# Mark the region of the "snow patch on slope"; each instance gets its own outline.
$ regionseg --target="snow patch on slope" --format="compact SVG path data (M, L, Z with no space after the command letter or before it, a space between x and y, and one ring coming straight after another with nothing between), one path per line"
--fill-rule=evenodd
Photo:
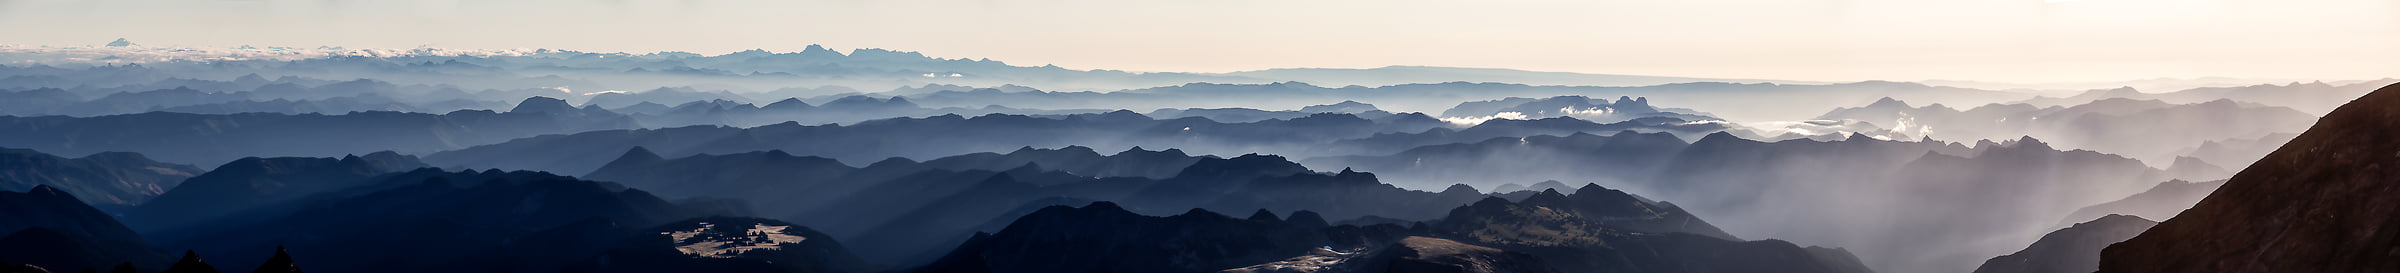
M673 239L679 251L686 254L710 258L732 258L749 251L758 250L778 250L782 244L798 243L804 241L805 237L784 233L791 226L774 226L754 223L751 227L742 230L740 234L733 234L727 230L717 229L713 223L701 222L699 227L688 231L673 231L660 233Z

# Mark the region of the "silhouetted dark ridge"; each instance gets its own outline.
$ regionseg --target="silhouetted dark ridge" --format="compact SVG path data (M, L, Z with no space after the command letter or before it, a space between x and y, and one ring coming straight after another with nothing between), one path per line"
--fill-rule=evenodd
M1441 193L1470 194L1479 194L1482 193L1471 186L1463 184L1454 184L1441 191ZM1346 168L1341 172L1346 173L1354 173L1350 169Z
M697 155L671 160L663 159L645 149L637 147L599 171L586 175L591 179L624 183L626 186L655 191L668 196L687 197L735 193L746 193L773 188L758 181L791 178L815 178L810 180L788 181L780 184L796 187L821 182L816 180L840 177L857 170L838 161L821 157L797 156L779 151L750 152L720 155ZM701 172L709 169L739 170L741 172ZM746 196L723 196L728 197L750 197Z
M2112 214L2049 233L2022 250L2011 254L1992 258L1976 269L1973 273L2075 273L2090 272L2098 269L2102 248L2131 238L2159 223L2136 216L2118 215Z
M1320 232L1292 226L1282 221L1258 221L1239 219L1197 209L1175 216L1157 217L1135 214L1109 202L1096 202L1083 207L1051 206L1021 217L997 233L978 236L926 269L936 272L1208 272L1265 263L1308 254L1314 249L1333 244Z
M165 252L156 250L138 238L118 238L96 237L86 231L61 229L50 227L31 227L17 230L0 237L0 262L20 262L44 268L66 270L103 268L113 264L128 263L137 261L150 266L164 265L168 258Z
M1430 226L1434 232L1466 243L1529 253L1564 271L1581 272L1864 272L1865 266L1844 251L1807 248L1776 240L1746 242L1674 231L1633 231L1621 226L1656 220L1604 218L1590 209L1608 211L1613 209L1599 206L1625 206L1629 204L1585 203L1595 197L1579 199L1548 190L1518 203L1493 196L1453 210L1449 215Z
M1051 154L1040 149L1030 149L1008 154L973 154L928 161L925 165L983 166L999 170L950 170L895 161L874 165L841 177L774 176L745 183L772 185L829 185L815 189L769 186L754 191L720 194L754 200L769 215L784 215L859 245L854 250L871 261L905 264L919 263L937 258L942 248L951 247L975 231L994 232L1005 223L1041 207L1075 199L1077 204L1098 200L1124 202L1144 213L1173 213L1195 208L1223 211L1313 211L1318 217L1353 218L1367 214L1420 219L1438 217L1440 211L1480 197L1480 193L1437 193L1409 190L1379 183L1373 174L1356 172L1315 173L1279 157L1254 155L1227 159L1210 157L1154 158L1134 160L1106 159L1120 164L1132 161L1189 162L1180 175L1164 179L1136 177L1089 177L1077 172L1033 169L1072 168L1045 162L1030 164L1037 168L996 164L1034 155ZM714 173L754 172L756 167L694 169L689 176L707 177ZM663 176L664 181L693 184L676 176ZM1093 155L1086 151L1063 152L1079 158ZM928 240L927 236L956 236Z
M269 258L266 262L251 272L254 273L302 273L302 271L295 263L285 248L278 246L275 251L275 254Z
M2400 84L2376 90L2332 111L2303 134L2239 173L2192 208L2127 241L2110 246L2103 253L2099 272L2400 272L2400 261L2390 249L2400 248L2400 222L2391 211L2400 207L2400 185L2392 178L2400 176L2392 166L2400 166L2400 142L2390 141L2400 136L2392 130L2400 125Z
M797 111L815 108L815 107L796 98L788 98L786 99L780 100L761 107L762 110L779 111Z
M1263 209L1261 209L1256 211L1247 218L1249 220L1276 223L1281 223L1285 221L1270 211Z
M1299 112L1312 113L1357 113L1380 110L1375 105L1349 100L1345 100L1340 102L1331 104L1306 106L1300 109Z
M1201 160L1185 168L1174 177L1186 179L1224 180L1239 180L1263 176L1280 176L1308 172L1306 168L1297 163L1291 162L1280 156L1272 155L1247 154L1233 158L1218 160Z
M179 185L182 181L201 172L198 168L188 165L157 162L135 153L111 152L98 153L80 158L65 158L32 150L0 148L0 190L23 191L45 185L75 192L81 195L79 199L97 206L120 208L136 205Z
M69 270L106 267L111 264L130 261L157 266L166 259L165 253L153 249L145 239L110 216L86 204L67 192L46 185L35 187L26 192L0 191L0 260L26 262L43 268Z
M1332 226L1320 215L1312 211L1304 210L1300 210L1292 213L1285 221L1295 226L1306 228L1318 228Z
M1457 208L1435 225L1326 226L1314 211L1297 211L1280 220L1269 210L1259 210L1244 220L1195 207L1167 217L1142 216L1115 202L1095 202L1083 207L1052 206L1024 215L996 233L978 233L921 271L930 272L1207 272L1231 268L1233 272L1280 272L1295 267L1338 269L1347 272L1424 272L1415 270L1446 268L1465 271L1429 271L1434 272L1554 272L1556 268L1572 272L1758 272L1762 270L1812 272L1865 272L1854 258L1837 249L1805 248L1779 241L1744 242L1672 231L1648 232L1625 231L1614 225L1663 220L1655 213L1681 213L1594 185L1572 196L1548 189L1520 205L1494 196ZM1627 217L1600 213L1639 210L1653 217ZM1696 221L1683 224L1707 226Z
M655 164L667 159L645 148L639 146L635 146L616 159L611 161L608 165L603 166L600 170L624 169L645 167L650 164Z
M211 260L223 264L267 264L274 249L286 246L302 253L308 268L322 272L554 272L611 248L629 233L658 234L641 228L698 216L697 210L676 205L639 190L539 172L464 171L449 172L429 168L377 177L369 186L322 193L202 224L161 245L195 248L213 255Z
M10 263L4 260L0 260L0 273L52 273L48 269L29 264L20 264Z
M217 273L220 272L212 266L203 261L195 251L187 250L180 259L166 269L163 273Z
M1431 272L1454 273L1497 273L1508 272L1537 273L1560 272L1544 260L1528 254L1462 243L1448 239L1414 236L1410 236L1384 246L1370 250L1368 254L1359 261L1345 261L1343 265L1352 265L1353 272Z
M387 152L379 152L361 156L346 156L340 159L287 157L277 158L246 158L231 162L193 178L153 200L127 212L125 217L131 226L148 231L170 230L258 206L273 204L313 194L366 185L373 176L425 167L413 157Z
M507 112L514 113L575 113L578 109L563 100L547 97L536 96L527 98L519 103Z

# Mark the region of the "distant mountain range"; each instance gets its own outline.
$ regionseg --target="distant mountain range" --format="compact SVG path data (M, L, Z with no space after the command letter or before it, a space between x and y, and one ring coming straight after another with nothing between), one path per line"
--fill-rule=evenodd
M327 78L405 78L412 81L449 83L474 88L540 88L513 84L521 82L563 82L578 90L630 89L623 85L665 81L712 80L723 86L760 90L783 88L774 81L814 81L861 88L880 88L927 83L985 85L1026 84L1071 90L1120 89L1196 82L1255 83L1282 81L1307 81L1320 84L1375 86L1456 81L1513 82L1544 85L1631 86L1694 82L1762 83L1769 80L1616 75L1529 71L1505 69L1402 66L1362 69L1301 68L1222 73L1140 73L1109 70L1074 70L1050 66L1017 66L997 61L935 58L915 52L860 48L846 53L812 45L798 52L745 51L712 56L682 52L636 53L605 53L547 50L482 51L478 50L392 50L331 48L219 49L192 49L135 46L117 47L13 48L0 52L0 62L43 64L0 75L27 74L27 81L72 82L95 79L57 75L70 69L56 67L135 63L107 68L129 70L109 77L120 82L171 75L250 73ZM213 65L191 65L200 60Z
M1805 243L1843 246L1864 255L1865 262L1883 270L1921 271L1963 268L2029 241L2077 208L2122 198L2169 179L2169 174L2128 158L2088 151L2062 151L2030 137L2004 142L1955 143L1932 141L1895 141L1856 136L1834 141L1796 140L1765 142L1718 133L1687 143L1675 136L1658 133L1618 133L1611 135L1578 134L1563 136L1499 137L1480 142L1423 146L1388 155L1311 158L1301 162L1318 167L1345 167L1385 174L1390 183L1415 187L1456 183L1487 186L1505 182L1520 183L1550 180L1599 183L1673 200L1736 233L1800 240ZM1878 223L1895 219L1944 219L1903 225Z
M1395 115L1375 121L1348 114L1318 114L1300 118L1241 123L1223 123L1200 118L1161 120L1126 111L1092 114L1075 114L1056 118L995 114L973 117L955 115L877 120L850 125L806 125L787 123L747 128L704 126L656 129L597 131L565 135L542 136L428 155L428 160L439 166L590 172L623 151L638 146L663 155L680 156L703 153L731 153L770 150L827 157L850 162L873 162L892 157L925 158L977 152L1006 151L1028 146L1047 147L1079 145L1106 150L1124 150L1134 146L1173 147L1200 154L1238 154L1254 150L1306 151L1333 140L1366 137L1379 133L1423 131L1448 124L1423 115Z
M2400 272L2393 170L2400 87L2392 79L2163 90L2106 89L2083 92L2023 89L1993 90L1886 81L1836 83L1587 74L1412 66L1359 69L1279 69L1226 73L1151 73L1020 65L879 49L622 54L545 50L472 51L293 48L198 50L149 47L122 40L101 47L31 48L0 45L0 126L0 202L0 273L65 272L440 272L696 272L823 273L930 272L1958 272Z
M1580 86L1543 86L1507 83L1444 82L1368 87L1362 86L1324 87L1301 82L1279 82L1258 84L1194 83L1107 92L1010 91L990 90L948 90L908 96L915 103L946 107L979 107L989 105L1043 109L1112 108L1121 109L1194 108L1222 108L1295 109L1318 103L1348 100L1372 103L1390 112L1433 112L1465 101L1498 100L1511 97L1544 98L1560 96L1615 97L1645 97L1649 100L1668 101L1678 106L1704 110L1717 117L1743 122L1798 120L1822 113L1823 108L1801 105L1837 105L1871 101L1883 97L1959 104L1963 103L1980 104L2024 99L2032 96L2023 94L1895 82L1868 82L1810 85L1716 83L1712 82L1620 87Z
M1767 267L1819 272L1867 272L1852 255L1837 249L1804 248L1779 241L1744 242L1676 206L1589 184L1569 195L1556 190L1488 195L1462 185L1440 193L1404 190L1377 182L1375 175L1355 172L1315 173L1274 155L1218 158L1140 149L1105 157L1085 148L1027 149L1005 154L975 154L917 162L897 159L864 168L847 168L832 161L773 152L667 159L635 149L593 177L619 177L635 188L536 172L444 171L389 152L343 158L247 158L198 176L129 214L131 229L47 185L28 193L0 193L12 223L36 224L7 238L67 238L22 246L92 248L113 251L37 254L10 252L0 257L65 257L75 265L40 266L97 268L126 261L176 272L233 264L348 272L515 272L536 271L621 272L696 269L748 272L871 272L887 266L925 264L917 269L938 272L1055 272L1092 265L1040 265L1043 260L1001 255L1063 259L1102 257L1128 262L1113 269L1169 272L1248 268L1320 254L1348 255L1341 268L1388 271L1420 267L1495 266L1503 272L1550 272L1557 268L1743 272ZM636 188L651 186L706 195L796 197L793 193L835 197L790 217L855 234L818 233L808 225L740 216L746 209L689 197L675 202ZM1108 251L1056 246L1038 234L1092 234L1091 227L1135 237L1099 236L1079 243L1152 247L1155 251ZM1157 245L1155 239L1224 245L1214 249L1241 252L1190 263L1137 263L1182 257L1198 245ZM1429 220L1411 225L1336 226L1326 219L1367 218L1372 214ZM1574 237L1489 237L1532 225L1564 230ZM827 193L825 181L890 177L855 191ZM1201 222L1140 224L1154 228L1109 228L1119 221L1082 218L1111 217L1137 222L1170 219ZM1067 199L1118 201L1061 216ZM158 248L188 248L185 258L170 265ZM1235 219L1208 210L1257 210L1247 219ZM1175 219L1139 215L1191 209ZM1002 244L1037 247L1032 250L989 250ZM1593 261L1572 259L1587 254L1615 258ZM748 173L711 178L702 173ZM216 253L203 262L195 253Z
M2198 103L2222 99L2292 108L2313 115L2322 115L2348 102L2380 87L2400 81L2400 79L2380 79L2337 84L2319 82L2278 84L2260 84L2232 87L2206 87L2178 90L2158 90L2171 92L2147 93L2131 88L2099 89L2065 97L2041 97L2022 101L2026 103L2045 106L2072 105L2113 98L2144 100L2157 100L2181 104Z
M1387 66L1375 68L1356 69L1340 68L1287 68L1225 73L1225 75L1267 79L1302 81L1325 86L1382 86L1421 83L1462 82L1496 82L1538 85L1588 86L1643 86L1698 82L1808 84L1822 84L1818 82L1775 80L1674 77L1597 74L1559 72L1540 72L1511 69L1416 66Z
M529 136L636 127L631 118L603 111L565 111L564 103L553 99L527 99L531 104L552 103L548 106L519 104L518 109L547 109L539 111L460 111L441 114L386 112L362 112L339 115L250 113L240 114L193 114L158 112L90 117L46 116L28 117L0 116L0 130L13 133L0 135L0 145L25 148L60 154L87 154L103 152L135 152L164 161L188 164L216 164L250 156L335 156L388 150L421 153L492 143Z
M2177 104L2156 100L2108 98L2070 106L2039 107L2028 104L1993 104L1962 110L1938 104L1915 107L1906 102L1887 98L1862 107L1836 109L1816 118L1822 120L1856 120L1886 128L1902 139L1927 138L1953 141L2002 140L2031 136L2068 148L2094 150L2133 157L2162 166L2206 143L2300 131L2315 120L2314 116L2287 107L2265 106L2220 99L2197 103ZM2219 166L2247 166L2249 161L2207 162Z
M1442 219L1409 225L1328 226L1312 212L1301 211L1286 219L1263 210L1241 219L1198 208L1168 217L1143 216L1106 201L1080 207L1052 206L1028 214L995 233L980 233L921 272L1208 272L1231 267L1233 272L1754 272L1761 270L1788 272L1869 272L1849 254L1838 249L1804 248L1779 241L1740 241L1679 231L1713 231L1713 227L1672 210L1647 210L1673 206L1639 201L1617 192L1589 186L1572 196L1550 191L1536 194L1519 203L1492 196L1455 209ZM1625 225L1681 228L1669 230L1624 229ZM1058 240L1067 237L1092 238L1081 240Z
M822 229L859 245L856 249L871 260L896 263L922 262L976 231L988 231L1037 207L1097 200L1121 202L1140 211L1163 213L1195 207L1235 211L1267 209L1278 211L1311 210L1336 220L1372 215L1410 219L1434 218L1441 209L1466 203L1485 195L1470 188L1431 192L1406 190L1379 183L1371 174L1347 172L1318 174L1280 157L1255 155L1230 158L1185 155L1179 150L1156 151L1130 150L1105 156L1080 146L1060 149L1023 149L1005 154L971 154L922 161L891 159L856 169L825 158L795 156L777 151L664 159L637 148L589 176L595 180L620 182L638 188L673 188L665 193L674 197L726 196L758 205L764 215L789 215L795 222ZM928 234L935 234L944 239L928 240Z

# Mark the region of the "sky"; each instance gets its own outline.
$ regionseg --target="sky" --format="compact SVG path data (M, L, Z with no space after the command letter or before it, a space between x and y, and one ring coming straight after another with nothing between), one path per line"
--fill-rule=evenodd
M836 49L875 48L915 51L946 58L988 58L1017 64L1161 72L1219 72L1298 67L1362 68L1401 65L1479 67L1591 73L1832 81L1933 79L2014 82L2108 81L2159 78L2222 77L2337 80L2400 77L2400 30L2400 0L1303 0L807 0L785 1L715 0L0 0L0 44L39 46L98 45L120 37L149 46L343 46L357 48L544 48L607 52L683 51L715 55L749 49L796 51L814 43Z

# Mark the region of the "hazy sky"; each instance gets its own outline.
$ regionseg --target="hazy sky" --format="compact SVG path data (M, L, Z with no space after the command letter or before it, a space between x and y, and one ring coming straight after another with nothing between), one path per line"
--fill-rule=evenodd
M1488 0L906 0L884 1L605 0L448 0L424 1L305 0L0 0L0 45L96 45L120 37L148 45L201 46L298 46L500 48L551 48L593 51L686 51L715 54L755 48L792 52L814 43L841 50L866 47L919 51L936 57L996 59L1022 65L1054 64L1077 69L1214 72L1290 67L1461 66L1600 73L1843 81L1947 79L2032 82L2211 76L2341 79L2400 78L2400 0Z

